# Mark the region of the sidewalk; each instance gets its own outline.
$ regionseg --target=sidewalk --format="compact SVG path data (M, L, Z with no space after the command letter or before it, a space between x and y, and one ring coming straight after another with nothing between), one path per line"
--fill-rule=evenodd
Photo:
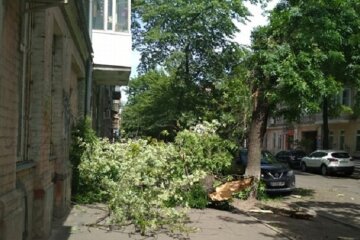
M98 219L106 215L106 212L97 207L91 206L80 206L76 205L72 209L67 218L62 221L55 222L50 240L97 240L142 239L157 239L161 240L170 239L174 239L209 240L232 240L249 239L253 240L274 239L289 239L265 225L260 223L257 219L241 214L235 214L228 212L211 209L199 210L191 210L189 214L191 222L190 226L198 228L198 232L191 233L187 236L179 235L171 235L166 233L162 233L156 236L150 237L145 237L138 234L134 234L134 228L130 226L120 230L107 231L106 229L102 229L84 226L93 223Z

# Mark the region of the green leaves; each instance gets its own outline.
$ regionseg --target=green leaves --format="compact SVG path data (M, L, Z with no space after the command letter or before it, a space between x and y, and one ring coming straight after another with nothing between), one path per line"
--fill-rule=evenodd
M80 175L80 187L83 191L80 199L91 201L108 201L114 221L119 224L125 224L132 223L143 234L166 227L172 229L184 228L185 212L173 207L180 206L185 209L189 205L200 207L207 203L206 195L197 184L208 174L220 173L230 166L233 157L228 151L234 146L223 140L215 133L218 122L209 123L205 122L191 129L180 132L173 143L166 143L155 140L147 140L141 139L137 140L125 139L121 142L112 144L105 140L98 140L91 144L84 143L86 148L83 153L79 167ZM200 195L202 199L194 199Z

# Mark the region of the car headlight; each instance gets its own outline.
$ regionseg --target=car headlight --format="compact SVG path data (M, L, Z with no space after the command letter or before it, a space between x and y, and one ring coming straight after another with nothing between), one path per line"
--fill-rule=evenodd
M289 170L287 173L287 176L293 176L294 174L293 170Z

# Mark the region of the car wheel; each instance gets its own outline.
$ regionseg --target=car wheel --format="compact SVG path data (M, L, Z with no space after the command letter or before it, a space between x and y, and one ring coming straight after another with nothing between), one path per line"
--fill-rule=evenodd
M305 163L301 163L301 170L304 172L306 172L307 168Z
M321 169L321 174L324 176L326 176L328 173L326 165L322 165L320 171Z

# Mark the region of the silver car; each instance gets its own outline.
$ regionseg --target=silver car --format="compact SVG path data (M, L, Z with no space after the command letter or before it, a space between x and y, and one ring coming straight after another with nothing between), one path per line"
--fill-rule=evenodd
M320 171L322 175L326 175L330 173L342 173L346 175L351 175L354 170L354 164L353 160L349 154L345 151L329 150L316 150L309 155L302 158L301 161L301 167L302 171L312 170L311 169Z

